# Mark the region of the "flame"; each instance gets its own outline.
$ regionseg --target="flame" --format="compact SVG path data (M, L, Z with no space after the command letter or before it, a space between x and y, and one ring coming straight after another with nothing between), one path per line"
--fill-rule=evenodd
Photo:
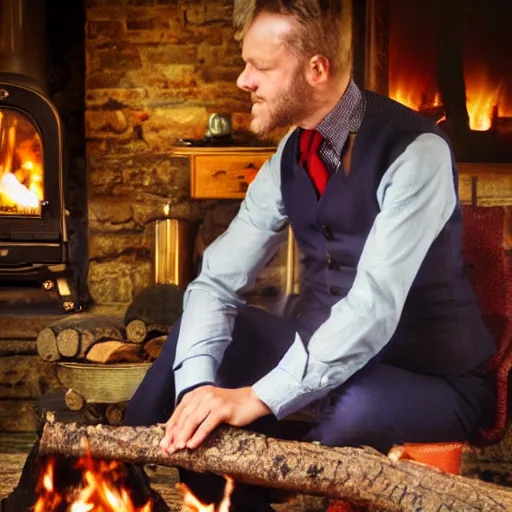
M500 101L501 84L496 85L490 84L483 72L481 75L477 74L468 81L466 87L467 104L468 114L470 118L470 125L473 130L485 131L490 129L492 125L494 115L498 115L498 108Z
M41 138L29 120L24 118L20 113L0 112L0 208L2 213L17 214L40 214L40 206L44 196L42 146Z
M55 512L62 510L70 512L153 512L153 503L151 499L143 507L136 507L133 503L123 478L125 474L125 468L123 463L116 461L109 461L93 459L89 454L76 461L74 469L81 471L81 482L77 490L72 490L70 485L67 490L57 489L55 477L57 458L50 458L46 463L36 489L38 498L34 507L34 512Z
M231 503L231 495L234 489L235 484L233 479L225 476L226 480L222 501L216 509L214 504L207 505L203 503L195 496L187 485L183 483L177 484L177 487L181 492L183 496L183 504L181 512L229 512Z
M20 183L14 174L10 173L5 173L0 180L0 193L7 197L7 201L13 203L27 207L38 207L40 203L36 194Z
M472 75L466 79L466 102L469 118L469 122L471 130L486 131L492 127L494 119L499 115L504 116L511 115L512 112L505 112L505 107L501 98L501 84L495 86L485 79L485 75ZM423 80L408 80L402 77L390 83L390 97L395 100L415 110L426 112L439 107L437 121L444 119L444 111L442 111L442 100L439 91L429 95L428 90Z

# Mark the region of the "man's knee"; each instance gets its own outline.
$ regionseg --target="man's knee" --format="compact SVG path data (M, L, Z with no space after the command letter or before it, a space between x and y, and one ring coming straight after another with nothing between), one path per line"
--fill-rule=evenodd
M387 433L392 428L393 424L389 411L382 410L382 403L372 394L361 388L358 393L351 393L351 396L345 396L340 400L333 399L334 404L326 406L319 416L319 421L308 437L312 440L316 440L328 446L352 446L369 445L377 449L386 450L388 442L384 440L389 437Z

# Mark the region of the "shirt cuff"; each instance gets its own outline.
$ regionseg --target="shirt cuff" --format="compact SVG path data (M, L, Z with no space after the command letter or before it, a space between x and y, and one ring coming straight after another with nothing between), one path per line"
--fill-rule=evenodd
M174 369L175 391L176 400L180 399L185 392L201 385L214 384L216 377L218 364L213 357L206 355L199 355L186 360L178 367Z
M310 390L305 388L283 368L277 366L252 386L253 390L260 400L266 404L271 410L274 415L280 420L302 409L312 402L323 397L328 393L327 389Z

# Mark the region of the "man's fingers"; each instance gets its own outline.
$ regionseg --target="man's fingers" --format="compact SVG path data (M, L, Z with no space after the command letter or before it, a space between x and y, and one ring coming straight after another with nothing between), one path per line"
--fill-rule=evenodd
M165 453L172 454L175 450L174 441L176 425L179 422L185 408L190 400L190 398L186 400L186 395L183 400L178 404L173 413L165 425L165 432L163 437L160 443L160 447Z
M196 395L194 391L193 392L186 394L178 404L175 409L168 422L169 428L173 429L175 425L179 422L181 416L184 410L187 406L193 400Z
M211 401L204 397L201 403L196 406L198 407L190 408L187 412L188 414L182 416L180 423L175 426L175 431L174 446L180 449L185 448L186 444L194 434L199 425L207 418L211 411Z
M177 449L176 434L179 430L179 424L183 421L183 417L187 415L187 409L194 407L194 402L200 398L200 394L197 393L196 389L185 395L175 409L169 420L166 422L164 438L160 441L160 446L163 451L169 454L171 454Z
M186 444L186 447L190 449L194 449L198 447L208 436L214 429L224 421L224 414L221 414L217 411L210 411L210 413L198 427L193 434Z

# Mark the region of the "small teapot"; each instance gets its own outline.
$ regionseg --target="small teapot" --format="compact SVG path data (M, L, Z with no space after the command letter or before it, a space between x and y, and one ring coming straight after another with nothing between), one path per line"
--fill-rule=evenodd
M205 134L205 138L228 137L231 135L231 123L229 117L225 115L217 113L213 113L210 117L208 121L208 125Z

